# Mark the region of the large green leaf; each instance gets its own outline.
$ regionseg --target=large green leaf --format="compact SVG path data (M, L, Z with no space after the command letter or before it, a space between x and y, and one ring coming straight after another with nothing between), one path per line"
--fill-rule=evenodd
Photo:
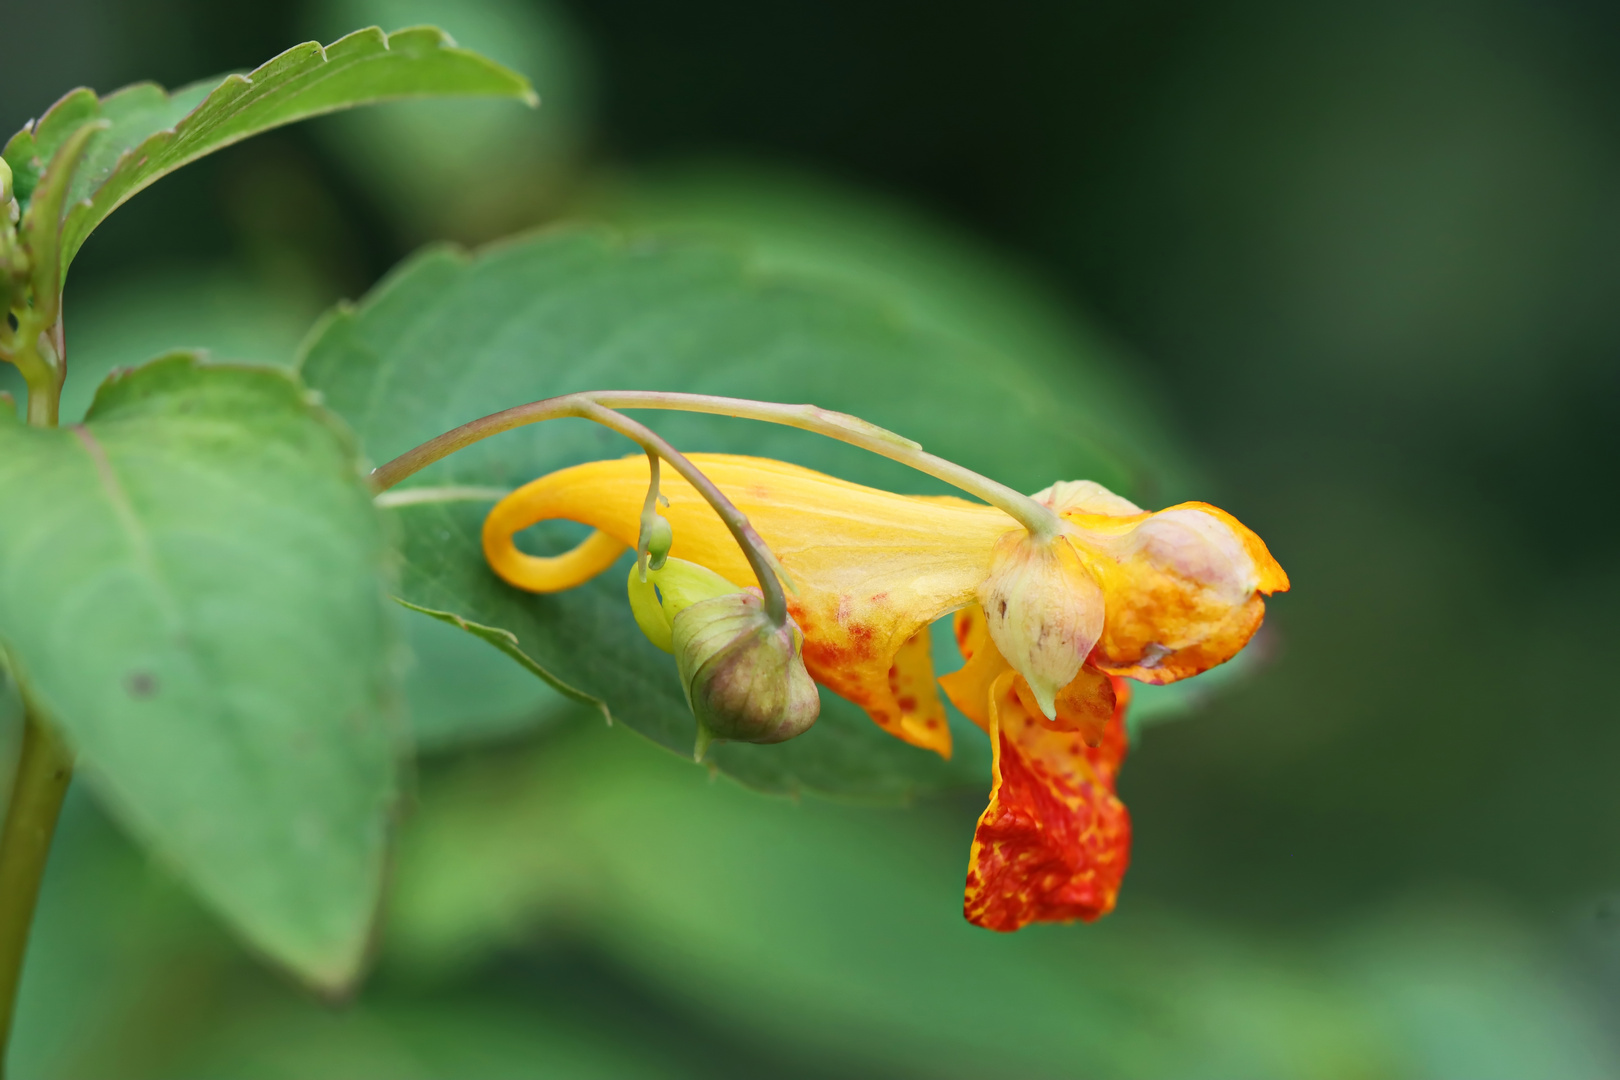
M386 34L376 27L354 32L325 47L311 41L288 50L251 72L194 84L171 94L151 82L132 85L104 98L83 87L70 93L7 144L4 155L18 177L18 193L26 199L55 148L86 122L105 121L107 128L93 136L70 190L62 235L62 274L93 229L127 200L163 176L211 152L277 126L359 105L407 98L457 96L506 96L536 102L528 80L473 52L455 47L450 37L434 27L418 27Z
M728 247L650 238L627 241L600 230L563 230L503 244L471 257L449 250L430 251L403 267L357 308L336 311L311 337L302 366L306 378L357 431L373 461L382 461L466 420L512 405L572 390L623 387L676 389L817 404L855 413L922 441L930 449L1021 488L1034 491L1055 479L1088 476L1129 492L1163 477L1152 462L1100 444L1074 420L1074 402L1101 403L1079 356L1071 365L1025 363L935 330L849 290L760 274ZM578 589L552 596L528 595L498 582L482 562L477 533L488 503L455 499L399 507L404 549L403 599L473 625L510 654L576 696L604 703L612 716L680 753L691 750L694 730L670 661L637 632L624 600L622 566ZM758 787L889 798L960 782L983 782L987 757L983 737L961 722L957 760L949 764L888 738L851 706L825 694L823 718L808 735L779 746L722 745L713 754L720 768ZM553 469L634 449L602 428L578 422L526 428L482 443L413 478L411 486L510 488ZM900 466L804 432L682 414L658 414L649 421L686 450L758 452L896 490L939 491L941 486Z
M0 645L25 692L78 750L81 772L134 833L162 854L259 948L325 987L345 984L360 965L380 887L399 742L392 721L394 658L384 578L386 543L346 439L285 370L205 365L182 353L115 377L103 387L84 425L59 430L0 424Z
M232 360L290 366L318 308L311 308L306 291L255 278L224 264L179 270L161 268L135 280L118 281L88 289L80 285L73 301L73 349L60 412L65 423L83 418L95 389L109 372L175 351L196 351ZM544 724L550 705L563 700L533 677L477 641L429 617L402 610L405 637L415 658L403 682L415 746L418 752L503 736ZM27 393L13 366L0 364L0 390L12 379L20 399ZM0 740L0 770L7 744Z

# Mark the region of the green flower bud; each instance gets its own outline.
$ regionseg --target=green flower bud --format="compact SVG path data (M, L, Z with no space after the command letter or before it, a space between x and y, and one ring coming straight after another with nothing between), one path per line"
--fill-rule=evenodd
M650 567L646 581L642 581L638 568L632 565L627 586L632 612L640 629L654 645L666 652L674 653L673 622L679 612L696 602L738 592L738 587L723 577L701 565L678 559L668 559L662 567Z
M0 205L7 203L13 198L13 174L11 168L4 158L0 156Z
M697 758L701 759L711 739L728 739L756 743L777 743L804 733L819 715L819 695L802 662L802 633L791 619L779 627L771 624L760 597L753 591L735 592L694 603L681 610L673 619L673 646L686 697L698 724Z
M647 548L649 557L648 566L650 570L658 571L664 567L673 543L673 533L669 521L663 517L654 515L648 537Z

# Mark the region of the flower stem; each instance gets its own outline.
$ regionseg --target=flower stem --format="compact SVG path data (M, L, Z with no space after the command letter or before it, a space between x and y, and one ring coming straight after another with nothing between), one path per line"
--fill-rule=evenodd
M24 296L14 295L8 284L0 320L7 332L0 335L0 359L16 364L28 387L27 422L34 427L56 428L66 372L65 336L62 315L62 276L61 231L68 190L92 135L110 126L106 120L84 123L61 143L34 192L18 233L7 232L8 264L18 238L26 249L29 278ZM0 1073L3 1077L20 978L38 896L59 813L72 773L72 757L24 695L25 713L23 741L5 819L0 828Z
M646 450L650 474L649 484L640 521L637 546L637 570L640 582L645 583L650 559L650 547L660 493L660 457L654 450Z
M650 454L655 453L665 460L705 498L724 522L743 552L760 586L765 611L774 626L781 627L788 617L782 583L788 576L743 513L687 458L658 435L636 421L581 395L583 400L576 415L598 422L634 440Z
M0 1068L7 1048L28 938L56 823L71 776L72 764L65 747L30 711L27 715L20 757L0 840Z
M60 395L64 372L56 358L60 353L61 325L59 321L48 332L33 312L20 314L17 332L0 342L0 359L13 363L22 375L27 387L27 422L33 426L52 427L57 426Z
M594 391L547 399L501 411L473 421L426 442L374 470L371 481L375 491L385 490L417 471L483 438L558 415L581 415L574 402L583 401L611 409L657 409L715 414L763 421L803 429L843 441L907 465L942 480L1006 512L1038 540L1050 539L1061 530L1060 520L1051 509L1010 488L945 459L923 451L920 444L858 418L809 405L791 405L707 395L644 391Z

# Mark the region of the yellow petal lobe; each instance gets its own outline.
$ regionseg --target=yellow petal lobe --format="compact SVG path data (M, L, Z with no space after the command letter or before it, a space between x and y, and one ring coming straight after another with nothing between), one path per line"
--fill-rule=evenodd
M992 686L1010 667L990 640L986 620L977 603L957 611L954 618L954 629L959 650L966 659L962 667L937 679L948 698L958 709L984 731L989 732L991 724L989 705Z
M908 742L935 750L948 759L951 752L951 741L944 707L939 696L933 669L930 630L924 626L904 642L896 654L888 674L890 690L901 713L901 723Z
M1033 922L1091 921L1111 911L1129 860L1130 826L1128 813L1115 793L1115 778L1128 746L1122 720L1129 695L1121 681L1107 699L1114 706L1100 745L1089 748L1077 732L1057 731L1027 709L1015 689L1016 674L1009 669L994 682L988 701L994 762L992 797L976 828L964 896L964 912L970 923L1006 933Z

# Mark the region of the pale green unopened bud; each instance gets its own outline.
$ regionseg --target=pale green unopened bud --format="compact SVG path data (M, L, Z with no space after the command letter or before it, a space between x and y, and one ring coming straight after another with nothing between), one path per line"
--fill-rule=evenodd
M0 206L7 203L13 198L13 174L11 168L4 158L0 156Z
M736 592L686 606L673 620L673 642L682 683L698 725L696 756L701 759L710 739L728 739L756 743L779 743L802 733L813 724L819 713L819 695L801 660L802 634L791 618L781 626L773 626L758 595L752 592Z

